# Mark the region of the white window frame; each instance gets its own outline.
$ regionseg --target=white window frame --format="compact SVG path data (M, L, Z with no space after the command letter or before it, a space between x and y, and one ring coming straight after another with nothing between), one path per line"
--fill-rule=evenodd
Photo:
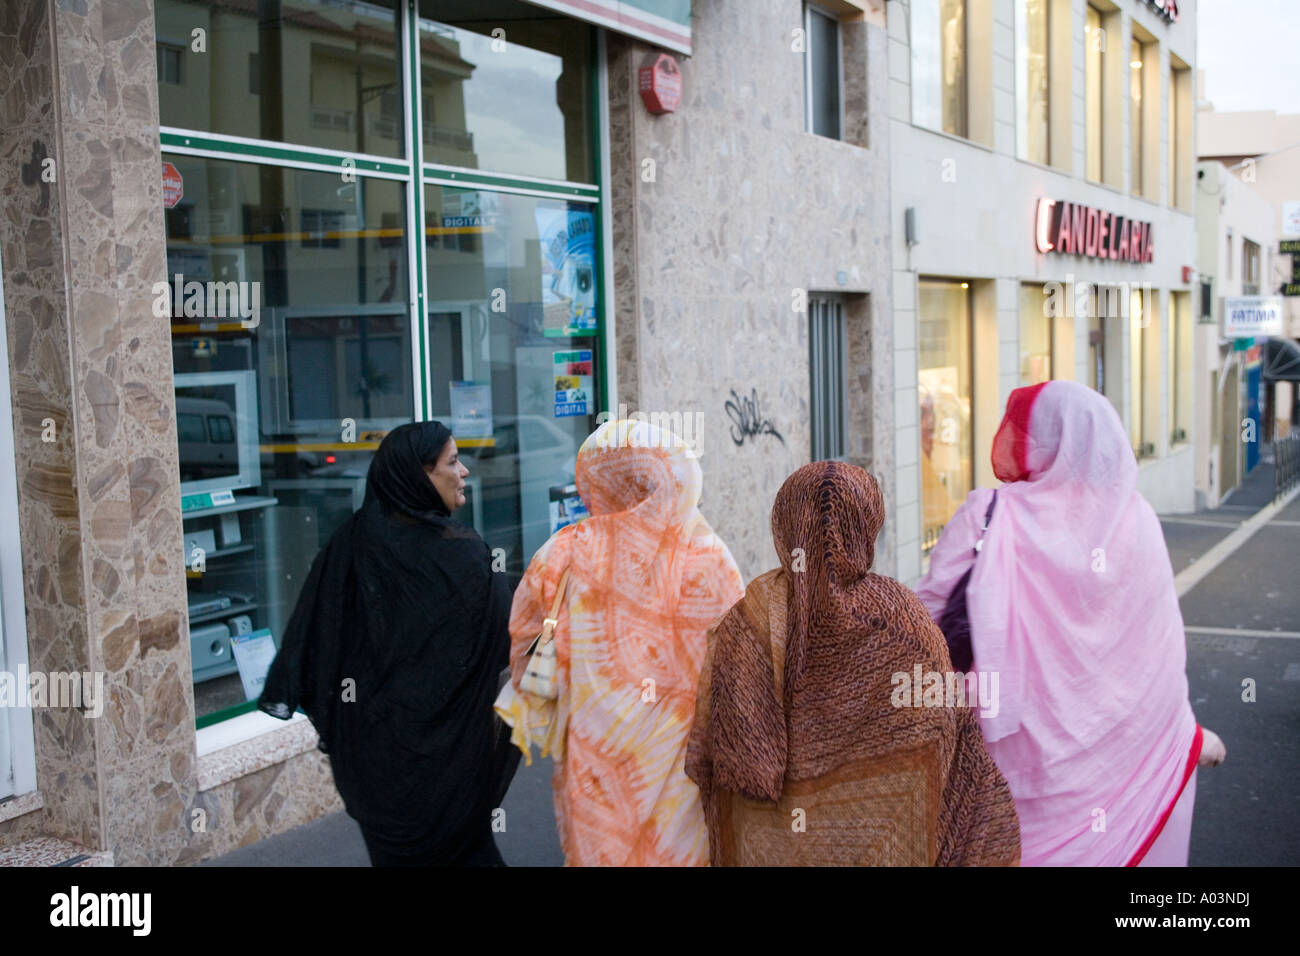
M0 671L7 671L23 679L15 684L25 704L26 676L28 667L22 560L19 534L15 453L3 289L3 269L0 263L0 529L8 529L0 533ZM36 790L36 776L33 720L30 707L0 707L0 800Z
M816 4L804 2L803 25L805 44L803 70L804 83L805 131L817 135L813 129L812 39L811 16L820 15L831 21L835 28L836 41L838 129L836 137L822 137L843 141L845 128L844 95L844 65L842 25L838 16L830 11Z

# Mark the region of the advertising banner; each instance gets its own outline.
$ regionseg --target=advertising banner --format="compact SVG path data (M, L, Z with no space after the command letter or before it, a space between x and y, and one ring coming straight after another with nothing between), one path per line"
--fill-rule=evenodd
M575 335L590 334L596 330L596 302L594 220L592 211L569 208L550 208L539 206L535 212L542 257L542 286L541 293L544 335Z

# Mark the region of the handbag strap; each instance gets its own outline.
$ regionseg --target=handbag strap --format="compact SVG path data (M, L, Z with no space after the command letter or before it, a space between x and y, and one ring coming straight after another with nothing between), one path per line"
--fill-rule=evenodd
M984 523L979 537L974 546L974 551L976 555L980 552L984 537L990 524L997 498L997 490L995 488L984 518Z
M570 569L566 568L561 577L549 616L544 619L541 637L539 646L550 642L553 638L554 631L558 623L558 616L562 601L566 592Z

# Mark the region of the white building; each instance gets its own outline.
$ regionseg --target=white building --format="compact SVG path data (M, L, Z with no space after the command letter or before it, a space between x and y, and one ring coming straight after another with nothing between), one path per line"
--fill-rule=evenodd
M895 384L899 578L914 581L941 527L972 486L996 484L988 455L1011 389L1049 378L1077 380L1104 392L1120 413L1140 461L1140 489L1159 511L1191 511L1194 506L1192 430L1192 286L1196 248L1193 72L1196 51L1194 5L1163 0L896 0L888 5L895 332Z
M1224 298L1267 294L1273 285L1262 286L1262 277L1271 275L1277 242L1277 209L1225 164L1211 160L1198 163L1197 227L1198 231L1198 271L1204 289L1198 310L1203 321L1196 326L1196 381L1206 386L1196 390L1193 424L1196 490L1206 506L1213 507L1243 478L1246 448L1240 436L1246 409L1247 369L1259 365L1259 348L1246 352L1233 352L1231 341L1223 337Z
M1197 133L1198 161L1197 223L1199 239L1198 266L1204 287L1200 312L1208 324L1197 328L1197 381L1206 382L1210 391L1198 392L1195 415L1197 489L1212 506L1240 481L1258 449L1243 439L1244 420L1254 412L1259 418L1257 441L1263 442L1292 429L1296 393L1292 381L1269 382L1268 356L1258 347L1237 353L1224 336L1225 299L1238 296L1269 296L1298 291L1294 264L1300 255L1282 251L1286 239L1294 249L1300 229L1300 115L1280 115L1272 111L1218 112L1209 103L1199 104ZM1282 296L1283 339L1300 338L1300 295Z

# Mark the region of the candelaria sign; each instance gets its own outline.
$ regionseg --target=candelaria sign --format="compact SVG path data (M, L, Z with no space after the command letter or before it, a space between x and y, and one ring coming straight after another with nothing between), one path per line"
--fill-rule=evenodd
M1040 198L1037 207L1035 238L1038 251L1044 253L1071 254L1093 258L1142 263L1154 261L1150 223L1133 220L1092 207L1060 200Z

